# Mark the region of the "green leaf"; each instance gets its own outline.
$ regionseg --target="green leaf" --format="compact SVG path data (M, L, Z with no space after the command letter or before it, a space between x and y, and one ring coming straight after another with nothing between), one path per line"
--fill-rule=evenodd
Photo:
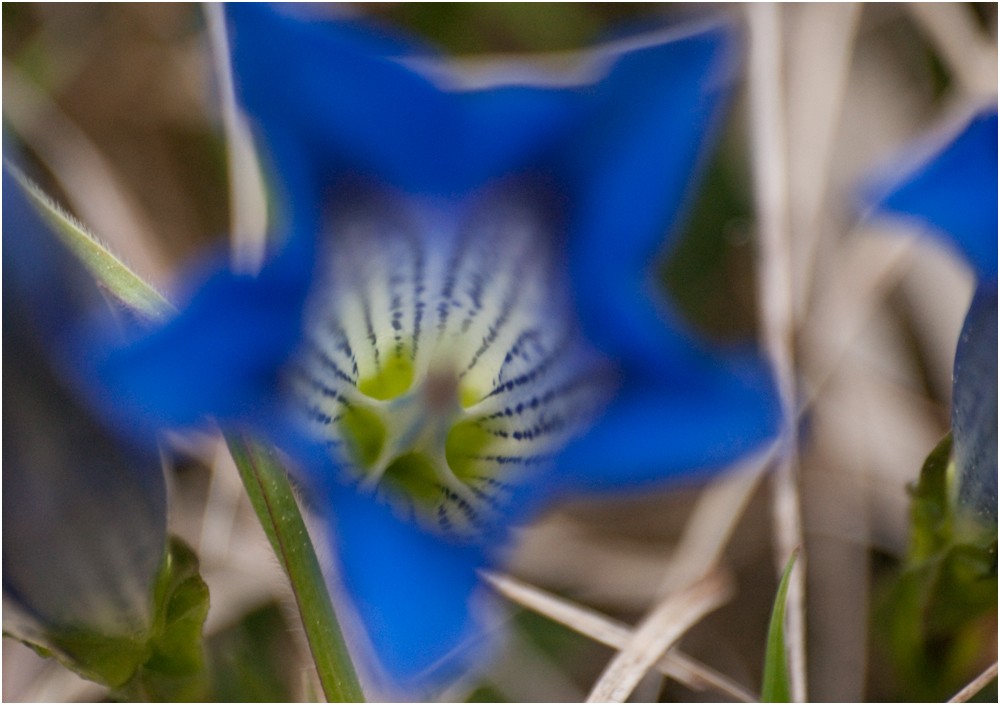
M761 702L791 702L789 676L788 676L784 629L786 600L792 571L801 547L794 550L787 563L779 586L771 617L768 633L764 669Z
M316 555L286 472L272 449L238 434L226 433L227 443L255 510L276 555L289 578L320 680L328 702L364 702L364 697L334 611Z
M80 223L63 209L13 165L5 162L5 166L17 180L39 212L56 234L90 272L101 286L125 307L151 321L160 321L175 313L175 308L159 292L130 269L114 255L91 233Z

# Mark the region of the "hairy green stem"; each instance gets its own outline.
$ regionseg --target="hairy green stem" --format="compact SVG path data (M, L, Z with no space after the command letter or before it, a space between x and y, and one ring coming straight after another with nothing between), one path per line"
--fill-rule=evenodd
M291 584L323 690L329 702L364 702L364 697L333 608L315 552L285 470L272 449L239 434L227 433L226 440L256 513Z

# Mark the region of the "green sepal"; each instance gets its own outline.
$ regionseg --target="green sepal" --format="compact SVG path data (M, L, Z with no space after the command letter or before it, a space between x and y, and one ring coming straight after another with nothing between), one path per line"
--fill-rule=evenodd
M45 657L53 657L82 677L109 687L115 699L134 701L203 701L208 694L202 638L202 627L209 608L208 588L198 573L198 558L179 538L170 537L153 589L153 619L148 629L130 634L105 635L84 627L50 628L39 636L13 635Z
M131 679L145 660L149 657L150 651L145 635L123 636L107 636L90 632L83 629L75 629L48 633L53 648L50 653L83 678L105 685L113 689L121 687Z
M910 546L901 570L876 601L874 626L893 666L899 697L908 700L932 701L947 699L983 667L976 659L995 637L995 626L989 629L990 620L995 620L998 592L997 567L997 536L995 532L977 535L972 542L967 539L968 534L956 535L956 520L949 497L949 486L954 465L950 460L952 437L949 433L928 456L922 468L919 481L909 489L912 496Z
M792 553L785 567L778 589L772 612L768 631L763 676L761 702L791 702L791 694L787 663L784 626L786 615L785 608L792 570L801 548L797 547Z
M175 307L151 285L131 270L78 221L66 212L18 169L9 163L4 165L15 178L45 221L49 224L53 231L88 270L100 286L129 311L152 322L161 321L175 313Z
M171 536L167 557L158 577L154 591L157 610L149 642L150 656L140 667L132 679L114 694L121 699L151 701L203 701L208 693L202 628L210 605L209 590L199 573L198 558L190 548L179 539Z

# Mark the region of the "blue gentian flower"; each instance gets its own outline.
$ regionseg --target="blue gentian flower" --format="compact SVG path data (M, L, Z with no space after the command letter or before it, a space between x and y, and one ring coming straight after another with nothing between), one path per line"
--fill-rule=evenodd
M943 142L937 136L916 165L882 187L883 195L875 200L880 213L905 217L960 251L977 274L977 287L961 332L954 362L952 423L956 470L954 497L959 508L995 531L997 520L998 423L997 408L997 363L998 163L998 117L996 105L974 114L958 132Z
M723 106L737 56L736 36L726 23L709 23L623 39L580 54L574 69L556 74L519 62L491 71L459 72L413 40L360 21L310 21L258 5L228 8L238 95L255 123L279 198L279 247L256 278L219 271L207 278L178 317L160 330L124 346L99 346L89 354L106 403L123 428L189 423L206 414L265 432L293 457L316 505L329 520L341 575L381 665L397 683L421 683L471 659L484 630L475 603L479 568L496 564L510 524L522 520L558 491L644 488L682 472L719 467L772 438L780 419L771 377L754 354L717 356L683 325L653 279L655 260L688 193L691 177Z

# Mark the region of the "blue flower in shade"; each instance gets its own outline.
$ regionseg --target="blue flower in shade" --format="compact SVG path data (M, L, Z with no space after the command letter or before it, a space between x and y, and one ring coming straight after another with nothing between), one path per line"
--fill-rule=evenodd
M904 216L956 248L974 268L979 281L959 338L954 365L952 422L956 469L955 498L960 508L969 511L977 521L996 528L997 519L998 423L997 388L998 138L998 109L994 106L972 116L957 135L941 144L918 164L888 186L876 206L882 214Z
M228 9L238 94L256 124L278 196L281 247L256 278L219 272L207 278L178 317L159 331L124 346L100 346L90 354L106 400L123 426L190 423L204 414L265 432L297 460L298 471L329 522L342 577L381 664L397 682L418 683L473 659L484 630L476 604L479 568L496 564L509 527L559 492L641 488L683 472L718 467L767 442L780 422L771 379L755 355L714 356L683 326L656 284L653 269L732 82L737 43L731 27L716 22L625 39L580 54L575 69L557 74L514 62L493 71L461 72L409 39L359 21L311 22L262 6L238 5Z

